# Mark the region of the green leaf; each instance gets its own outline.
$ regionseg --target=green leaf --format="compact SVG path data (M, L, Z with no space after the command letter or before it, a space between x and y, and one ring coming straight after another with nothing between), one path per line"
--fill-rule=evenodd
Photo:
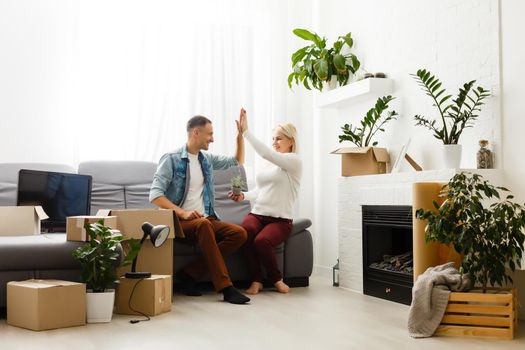
M334 65L337 70L338 73L342 73L346 72L347 68L346 67L346 60L344 56L340 54L336 54L335 56L334 54L333 61Z
M295 35L305 40L307 40L317 43L317 39L316 35L305 29L301 29L297 28L299 29L294 29L293 32Z
M324 59L319 59L313 64L314 71L318 78L323 81L328 79L328 62Z

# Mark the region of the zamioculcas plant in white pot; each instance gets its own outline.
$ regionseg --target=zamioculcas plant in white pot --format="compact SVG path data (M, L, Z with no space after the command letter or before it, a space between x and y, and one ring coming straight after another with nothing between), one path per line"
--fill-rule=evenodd
M116 273L116 269L119 265L121 255L119 249L119 244L123 240L123 236L118 232L113 231L110 227L105 226L102 219L95 223L86 223L85 228L90 240L73 251L73 257L79 261L82 270L81 275L81 281L86 283L88 291L87 296L87 319L88 323L110 322L112 317L115 293L114 284L117 278ZM130 240L130 250L120 266L130 265L138 253L140 248L140 243L135 240Z
M459 90L457 97L450 102L447 102L453 95L446 95L445 91L440 80L425 69L421 69L411 75L417 80L423 91L432 98L433 104L437 109L440 117L441 125L438 124L436 120L431 120L421 115L415 115L416 124L424 127L432 131L434 137L442 141L444 146L443 155L444 164L446 168L459 168L461 160L461 145L458 144L460 136L466 128L472 127L478 116L484 101L491 93L480 86L474 87L475 79L464 84Z

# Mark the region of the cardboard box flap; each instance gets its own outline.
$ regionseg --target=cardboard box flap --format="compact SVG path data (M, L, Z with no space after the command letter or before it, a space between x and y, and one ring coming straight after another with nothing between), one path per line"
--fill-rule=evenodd
M334 154L346 154L350 153L359 154L365 154L373 147L345 147L343 148L339 148L329 153Z
M174 210L164 209L99 209L96 215L99 216L107 216L109 215L117 217L117 227L126 238L132 238L141 239L143 235L141 228L143 222L149 222L154 225L163 224L170 227L170 232L168 238L181 237L183 239L184 235L177 216Z
M37 215L40 219L40 220L44 220L49 218L47 214L45 212L41 206L35 206L35 211Z
M379 162L383 162L386 163L390 162L390 159L388 151L386 148L379 148L373 147L372 149L376 160Z

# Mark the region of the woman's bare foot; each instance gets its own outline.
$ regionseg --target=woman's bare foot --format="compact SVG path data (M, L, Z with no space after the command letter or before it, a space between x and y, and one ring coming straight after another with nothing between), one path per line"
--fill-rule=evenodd
M251 286L245 291L247 294L254 295L259 293L263 288L263 284L259 282L252 282Z
M288 293L290 290L289 286L282 281L284 280L279 280L281 281L277 281L274 285L276 288L278 292L283 293Z

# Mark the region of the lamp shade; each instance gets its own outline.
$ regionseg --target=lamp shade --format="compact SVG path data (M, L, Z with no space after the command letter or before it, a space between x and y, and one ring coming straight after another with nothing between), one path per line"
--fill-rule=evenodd
M143 233L144 234L140 242L141 247L149 234L152 243L155 248L159 247L165 242L168 237L170 230L169 226L163 225L157 225L155 226L148 222L144 222L142 226ZM125 278L140 279L152 277L150 272L137 272L136 267L138 255L133 259L131 271L125 274Z
M154 226L146 221L142 226L143 231L146 236L149 235L152 243L155 247L159 247L165 242L168 237L170 230L169 226L163 225L158 225Z

